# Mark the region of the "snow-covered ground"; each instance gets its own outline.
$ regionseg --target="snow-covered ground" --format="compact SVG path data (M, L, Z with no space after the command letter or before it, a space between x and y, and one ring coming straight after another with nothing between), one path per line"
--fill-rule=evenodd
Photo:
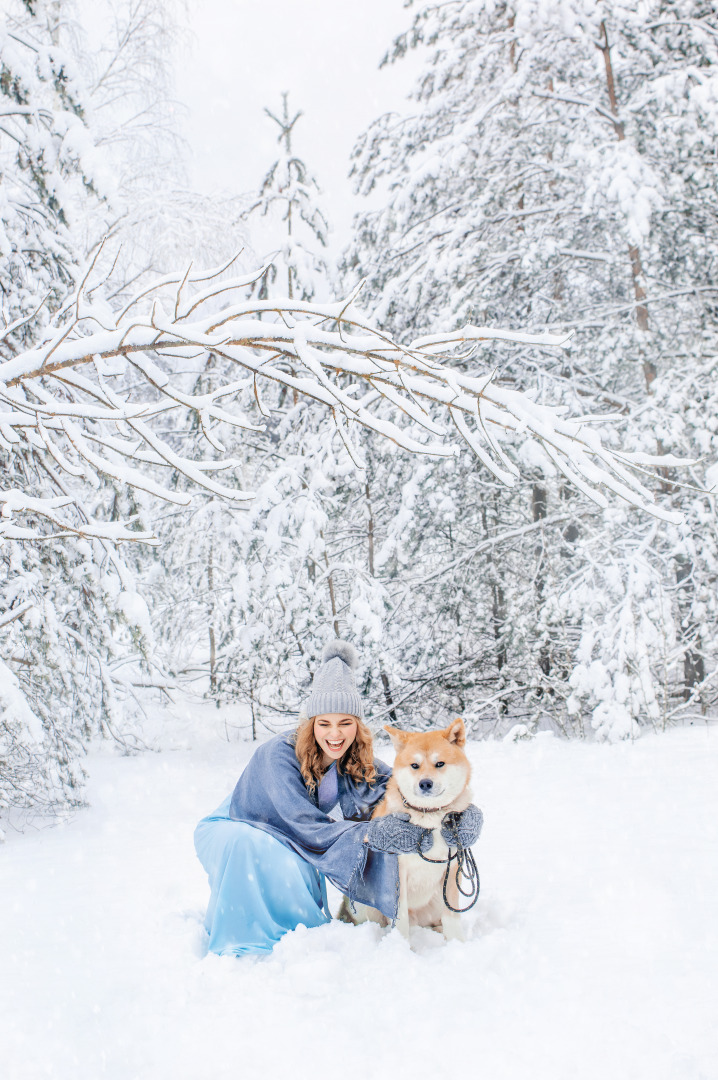
M223 742L213 731L158 754L123 759L106 750L91 759L90 807L59 826L10 835L0 852L0 1075L6 1080L54 1077L64 1080L214 1080L248 1078L480 1077L489 1080L716 1080L718 1067L715 1009L718 974L718 729L690 728L615 746L564 743L545 735L530 742L472 744L476 800L485 811L485 832L476 850L482 878L482 896L468 922L469 942L446 944L429 930L419 933L412 953L397 933L341 924L290 933L266 960L203 957L201 921L207 896L206 880L192 849L195 821L221 801L252 751L249 744Z

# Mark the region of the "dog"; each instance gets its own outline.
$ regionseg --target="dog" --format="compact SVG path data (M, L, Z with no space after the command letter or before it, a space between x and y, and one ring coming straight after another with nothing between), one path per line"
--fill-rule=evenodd
M444 730L418 733L403 731L388 725L384 726L397 750L394 768L384 796L372 816L377 817L394 813L409 815L411 823L433 831L433 846L424 854L435 862L425 861L419 853L398 855L400 893L396 924L402 934L409 940L411 926L428 927L442 932L446 940L464 940L459 914L446 907L443 896L443 884L449 851L439 829L446 813L464 811L472 801L470 785L471 767L465 752L466 734L463 720L458 718ZM387 919L377 911L359 904L357 913L351 913L346 898L339 916L357 923L369 920L387 925ZM452 863L447 884L447 901L455 908L460 907L456 876L456 863Z

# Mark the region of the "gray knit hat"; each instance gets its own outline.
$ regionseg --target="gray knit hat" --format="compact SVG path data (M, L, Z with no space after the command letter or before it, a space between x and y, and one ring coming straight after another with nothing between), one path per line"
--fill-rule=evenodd
M354 672L358 662L358 658L355 648L350 643L336 638L325 646L322 656L323 663L318 669L314 676L311 693L306 705L307 718L330 713L343 713L361 718L364 716L363 704L356 687Z

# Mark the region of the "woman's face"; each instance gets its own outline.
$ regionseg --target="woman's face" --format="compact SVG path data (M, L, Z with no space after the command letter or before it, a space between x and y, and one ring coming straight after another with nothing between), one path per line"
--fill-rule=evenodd
M314 718L314 735L317 743L323 752L324 765L329 766L332 762L340 759L352 744L356 736L357 730L357 721L355 717L342 713L321 714Z

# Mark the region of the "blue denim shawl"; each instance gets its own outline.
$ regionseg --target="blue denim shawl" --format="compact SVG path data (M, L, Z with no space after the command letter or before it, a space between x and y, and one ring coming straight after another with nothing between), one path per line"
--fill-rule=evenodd
M362 823L370 818L374 807L383 796L392 769L378 759L374 761L377 777L373 785L355 781L342 772L338 777L338 796L345 821L333 821L317 806L317 794L308 790L302 778L293 743L293 735L282 734L259 746L237 782L230 803L230 817L266 831L292 849L324 875L351 900L375 907L391 920L396 919L398 896L398 863L397 856L371 851L364 840L366 829Z

